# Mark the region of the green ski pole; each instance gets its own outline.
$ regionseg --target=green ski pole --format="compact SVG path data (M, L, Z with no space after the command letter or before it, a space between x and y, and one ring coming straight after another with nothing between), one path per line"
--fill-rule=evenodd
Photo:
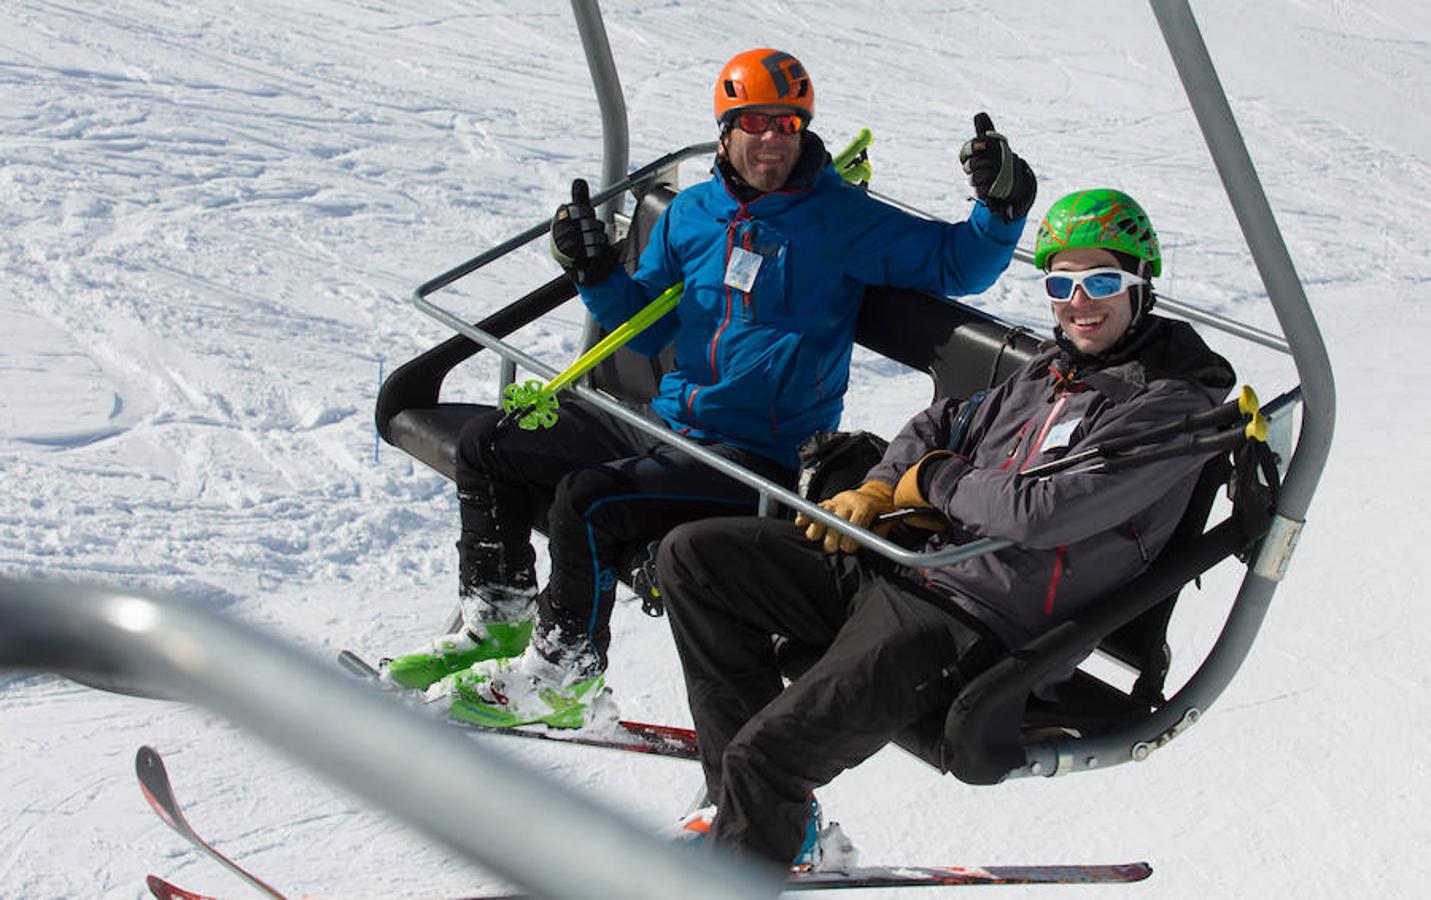
M867 128L861 128L849 145L832 159L832 163L845 182L863 187L867 186L872 177L872 170L868 155L868 149L872 142L872 132Z
M683 292L684 282L679 282L669 288L587 351L544 386L538 380L529 380L521 384L512 383L504 389L501 405L506 414L497 426L496 434L500 434L514 424L526 431L552 427L557 419L558 401L556 395L677 306Z

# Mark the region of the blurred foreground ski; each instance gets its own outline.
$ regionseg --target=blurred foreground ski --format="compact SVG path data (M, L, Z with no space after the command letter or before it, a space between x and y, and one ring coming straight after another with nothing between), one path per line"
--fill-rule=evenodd
M826 872L814 873L806 872L791 874L784 892L821 891L847 889L996 885L1068 884L1110 884L1139 882L1150 876L1153 869L1145 862L1123 864L1025 865L974 867L871 866L853 868L846 873ZM466 897L461 900L518 900L530 895L507 893Z
M163 761L157 751L148 746L141 746L136 757L136 771L144 796L159 817L171 828L207 855L229 869L250 885L267 896L280 900L284 900L284 895L238 865L200 838L186 820L176 801ZM150 876L149 887L156 897L192 898L201 896L177 888L154 876ZM159 893L167 889L171 893Z
M1152 869L1146 862L1111 865L1040 865L969 867L877 866L856 868L846 873L799 873L791 876L784 892L911 887L945 887L989 885L1076 884L1109 884L1138 882L1150 876ZM152 875L148 878L150 890L158 900L214 900L180 889ZM520 900L531 895L505 893L468 896L458 900Z
M1146 879L1153 871L1146 862L1109 865L1027 865L972 867L879 866L854 868L847 873L800 873L791 876L787 891L898 887L1051 884L1130 883Z
M845 873L796 873L791 876L785 891L808 891L871 888L995 885L1125 883L1140 881L1151 875L1151 867L1144 862L1113 865L1048 865L961 867L875 866L853 868ZM223 855L197 835L186 820L175 799L165 767L157 751L145 745L137 752L136 769L146 799L164 822L206 854L269 897L283 900L283 895ZM180 888L152 874L146 882L155 900L209 900L213 898ZM528 896L521 893L471 895L461 900L508 900Z
M480 734L500 735L583 745L690 760L698 759L695 731L688 728L622 720L591 725L580 729L557 729L542 725L522 726L511 728L488 728L444 717L442 721L454 727ZM411 693L382 680L378 669L352 651L342 650L337 658L341 666L352 674L372 681L383 689L400 696ZM458 698L455 703L466 702Z

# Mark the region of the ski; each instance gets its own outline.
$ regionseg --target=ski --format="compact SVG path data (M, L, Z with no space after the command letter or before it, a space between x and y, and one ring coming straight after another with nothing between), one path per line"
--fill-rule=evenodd
M791 876L787 891L904 887L1049 884L1100 884L1137 882L1151 876L1152 868L1145 862L1123 864L1027 865L967 867L878 866L853 868L847 873L826 872L800 873Z
M813 891L845 889L990 885L1129 883L1143 880L1151 875L1151 867L1145 862L1110 865L1029 865L971 867L870 866L854 868L846 872L799 872L791 875L785 891ZM137 752L136 769L142 791L153 809L166 824L206 854L267 896L284 900L284 896L201 839L188 823L180 809L162 759L154 749L145 745ZM208 900L212 898L176 886L152 874L145 881L155 900ZM527 895L516 893L469 895L461 900L513 900Z
M152 874L146 877L146 883L152 896L158 900L217 900L217 898L192 892L177 886Z
M798 872L791 875L782 893L854 889L975 886L982 885L1084 884L1116 884L1142 881L1152 874L1151 866L1146 861L1122 864L1016 865L976 867L870 866L852 868L846 872ZM519 900L530 895L516 893L472 895L460 900Z
M186 820L175 798L165 766L158 752L149 746L141 746L136 757L136 771L142 792L152 808L164 823L204 853L227 868L261 893L278 900L284 900L284 895L243 868L200 838ZM163 900L168 897L191 898L201 896L176 888L153 875L148 881L151 893ZM158 890L171 890L179 893L160 894ZM160 887L156 891L156 882Z
M453 727L477 734L499 735L589 746L689 760L699 759L694 729L682 727L622 720L606 723L595 723L582 729L557 729L542 725L519 726L510 728L489 728L445 717L441 720ZM401 696L413 693L382 680L379 670L351 650L342 650L337 660L349 673L372 682L388 692ZM466 702L458 698L455 703Z
M1152 871L1146 862L1110 865L1024 865L977 867L876 866L855 868L845 873L798 873L791 876L784 892L913 887L945 887L989 885L1078 884L1110 884L1139 882L1150 876ZM151 875L147 882L156 900L215 900L209 897L184 890ZM505 893L498 894L470 895L457 900L520 900L531 895Z

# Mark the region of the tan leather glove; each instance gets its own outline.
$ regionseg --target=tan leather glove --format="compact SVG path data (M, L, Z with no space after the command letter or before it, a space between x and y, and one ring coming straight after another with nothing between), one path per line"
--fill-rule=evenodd
M919 473L921 468L933 460L947 458L955 455L949 450L936 450L927 454L907 470L900 479L894 491L892 499L895 508L932 508L932 504L921 494L919 487Z
M956 455L947 450L938 450L928 453L902 475L895 489L892 500L895 508L900 510L911 509L933 509L932 505L919 491L919 475L921 468L931 461L951 457ZM948 526L948 522L938 510L932 512L905 517L899 520L905 525L931 531L942 531Z
M893 500L894 488L885 482L869 481L854 489L841 492L819 504L824 509L858 526L869 528L877 517L894 509ZM838 551L853 552L859 547L855 540L801 514L796 516L795 525L806 527L805 537L811 541L823 541L823 550L829 554Z

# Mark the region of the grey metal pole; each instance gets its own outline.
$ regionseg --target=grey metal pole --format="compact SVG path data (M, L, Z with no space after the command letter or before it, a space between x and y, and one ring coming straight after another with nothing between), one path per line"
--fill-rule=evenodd
M625 179L629 152L628 127L624 97L597 0L572 0L572 6L601 113L603 136L603 189ZM616 214L622 207L624 195L617 195L599 207L599 215L610 230ZM581 341L584 350L594 346L600 338L600 327L593 317L587 314Z
M785 488L734 463L643 415L597 390L578 384L569 388L577 395L653 438L676 447L714 469L755 489L760 494L759 507L762 515L769 514L774 500L843 534L854 536L865 546L898 563L917 568L950 564L1010 546L1012 541L1001 538L984 538L930 552L918 552L907 549L829 512ZM427 299L417 292L412 300L419 309L475 342L549 381L559 374L555 368L467 322L462 318Z
M1303 392L1303 419L1299 440L1283 486L1278 510L1285 518L1302 522L1329 452L1335 417L1335 390L1332 370L1320 332L1187 0L1149 0L1271 302L1292 351Z
M1282 487L1277 514L1256 560L1247 572L1221 633L1200 668L1137 735L1130 730L1089 739L1053 741L1027 748L1028 765L1015 775L1053 775L1142 759L1193 724L1228 685L1250 650L1292 553L1329 451L1335 416L1335 389L1329 359L1319 330L1187 0L1149 0L1284 334L1299 376L1303 409L1302 430Z
M628 165L629 145L627 117L623 94L604 24L597 0L572 0L572 6L601 113L603 136L603 188L609 187L625 178ZM601 206L600 216L609 225L622 207L624 196L618 195Z
M228 717L261 738L387 810L476 863L538 896L560 898L665 898L673 896L722 900L777 896L781 885L737 862L677 846L438 723L249 626L227 620L205 606L168 597L95 586L0 580L0 669L15 667L89 674L182 696Z
M1302 430L1282 487L1277 515L1259 554L1246 575L1222 631L1202 666L1150 721L1143 736L1123 732L1091 740L1055 742L1030 749L1028 774L1054 774L1143 758L1194 723L1228 685L1250 649L1285 570L1328 455L1335 416L1334 381L1322 337L1187 0L1149 0L1286 339L1299 376L1303 406Z

